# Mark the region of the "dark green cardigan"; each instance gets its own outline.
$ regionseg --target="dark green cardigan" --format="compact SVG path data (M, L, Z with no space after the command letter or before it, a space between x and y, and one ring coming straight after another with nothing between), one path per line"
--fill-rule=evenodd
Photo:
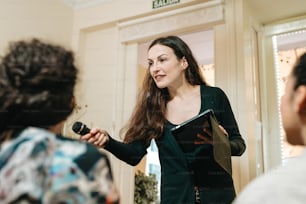
M230 204L235 196L235 192L232 177L228 174L213 160L212 153L213 146L207 145L202 145L202 157L194 162L195 155L189 154L187 155L183 153L169 129L175 125L168 123L165 126L164 132L162 136L156 140L158 148L161 167L161 204L194 204L194 188L195 182L200 186L201 203L207 204L211 203ZM242 155L246 147L244 140L241 136L234 116L228 99L224 92L219 88L206 86L201 86L201 112L207 109L213 109L218 121L228 132L232 156L238 156ZM117 141L111 138L105 148L121 160L126 162L131 165L137 165L147 152L146 150L148 146L142 141L137 141L127 144Z

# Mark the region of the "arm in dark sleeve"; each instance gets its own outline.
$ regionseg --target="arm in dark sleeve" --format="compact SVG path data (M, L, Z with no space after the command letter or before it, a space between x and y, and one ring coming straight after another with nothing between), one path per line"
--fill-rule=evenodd
M125 143L117 141L111 137L109 137L109 140L105 147L105 149L112 153L114 155L119 159L133 166L137 165L141 160L147 153L147 150L146 150L148 146L142 141L138 140L130 143Z
M235 118L229 101L227 97L224 92L220 89L219 88L220 91L218 99L220 110L219 108L216 112L216 116L220 125L224 127L228 134L231 151L232 156L241 156L244 152L246 148L246 145L244 140L241 135Z

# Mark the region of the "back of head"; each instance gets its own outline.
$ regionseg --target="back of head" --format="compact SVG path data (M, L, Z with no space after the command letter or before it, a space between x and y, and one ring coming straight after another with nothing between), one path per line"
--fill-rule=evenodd
M294 89L301 85L306 85L306 52L300 56L294 66L292 72L293 77L294 75L295 80Z
M74 57L72 52L60 46L47 43L37 39L33 39L29 41L18 41L10 44L6 53L1 60L0 67L0 133L7 130L15 130L21 129L27 126L33 126L46 128L56 124L66 119L71 113L74 107L73 100L73 94L77 76L77 70L74 64Z

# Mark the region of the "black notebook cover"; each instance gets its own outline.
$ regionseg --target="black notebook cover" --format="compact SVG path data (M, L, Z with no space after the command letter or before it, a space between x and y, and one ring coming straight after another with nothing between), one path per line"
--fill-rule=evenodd
M204 128L208 128L211 129L210 119L209 115L213 114L213 109L209 109L192 118L172 128L171 131L175 138L178 143L184 152L192 152L195 150L196 146L193 141L199 141L199 139L196 134L200 134L205 135L203 131Z
M214 160L225 170L231 175L231 154L230 145L228 139L219 127L219 123L217 122L216 118L212 109L209 109L196 116L172 128L171 131L175 138L178 144L179 144L183 151L187 153L194 152L199 145L195 145L195 141L202 141L196 136L199 134L212 138L212 142L214 154ZM207 135L202 129L207 128L212 132L212 137Z

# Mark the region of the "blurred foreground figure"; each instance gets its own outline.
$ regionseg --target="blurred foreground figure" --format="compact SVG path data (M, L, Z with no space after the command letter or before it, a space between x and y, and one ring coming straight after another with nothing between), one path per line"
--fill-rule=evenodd
M73 94L78 71L74 64L74 57L72 52L60 46L42 42L37 39L27 41L20 41L11 43L7 52L1 60L0 65L0 204L16 203L29 204L39 203L56 204L88 204L119 203L119 196L113 182L109 161L106 155L100 152L90 144L60 136L66 118L71 114L75 104Z
M306 179L305 175L306 169L306 153L304 150L303 154L290 160L283 166L276 169L256 179L247 186L245 190L240 194L234 204L288 204L305 204L306 200ZM287 80L284 94L281 100L281 115L286 136L289 143L293 145L299 145L306 146L306 53L304 53L297 61Z

